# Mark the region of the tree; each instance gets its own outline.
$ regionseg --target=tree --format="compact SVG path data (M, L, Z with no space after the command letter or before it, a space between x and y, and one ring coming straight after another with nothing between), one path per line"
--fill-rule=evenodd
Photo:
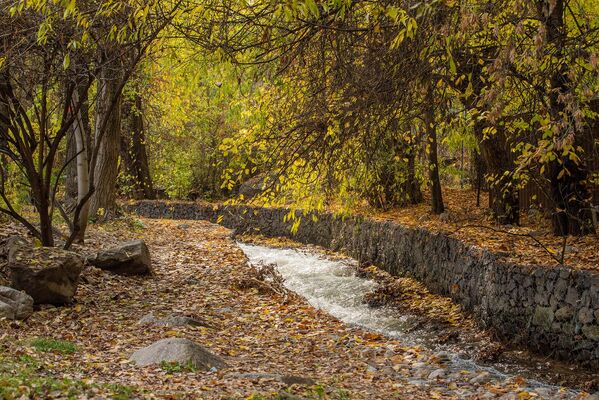
M130 67L124 66L119 49L109 49L102 52L101 58L103 66L99 71L98 82L98 93L96 101L95 117L94 140L98 148L97 156L94 161L93 183L95 190L90 200L90 214L95 217L103 217L114 211L115 207L116 189L121 133L121 124L122 84L125 79L122 75L124 70Z
M52 230L52 212L57 190L57 183L54 168L61 142L70 128L82 103L71 104L71 98L76 86L83 84L78 77L70 75L65 57L69 42L74 39L74 35L53 35L40 37L26 32L37 32L30 27L38 25L39 14L24 12L15 17L9 17L3 9L0 17L3 21L2 25L13 31L4 33L13 35L17 40L5 44L3 51L4 61L0 67L0 101L4 112L0 117L7 128L2 130L3 140L3 151L20 170L28 182L32 199L39 216L39 226L35 226L14 208L6 192L6 182L2 181L0 195L4 204L0 210L20 222L45 246L52 246L54 242ZM64 169L60 169L57 175L61 175Z
M133 198L140 199L155 199L155 194L152 179L150 172L147 152L146 147L145 128L142 104L142 97L138 90L134 90L133 93L126 95L122 105L123 123L121 139L120 150L124 180L126 190L131 192Z
M54 245L52 219L61 178L68 165L76 158L81 168L78 178L78 201L70 221L71 234L65 245L68 249L75 239L82 239L85 231L87 203L95 190L94 172L103 137L109 126L111 113L117 102L124 86L147 48L175 15L181 3L157 4L155 10L145 5L118 3L90 3L80 10L75 3L51 4L41 1L22 1L17 0L0 10L2 38L12 37L11 43L4 41L0 69L0 109L3 113L0 118L7 129L2 129L2 151L21 172L31 190L31 195L39 217L38 228L16 210L8 197L4 179L0 188L1 205L0 210L22 223L45 247ZM67 133L72 130L76 139L83 137L81 109L86 99L77 95L82 91L87 93L94 79L115 60L94 58L100 48L105 48L112 42L127 48L128 43L142 49L123 69L112 96L101 104L105 112L95 118L95 142L84 149L85 142L75 140L77 151L59 168L55 165ZM84 154L89 154L89 181L85 192ZM90 22L89 15L98 15L96 19ZM80 59L87 62L75 65Z

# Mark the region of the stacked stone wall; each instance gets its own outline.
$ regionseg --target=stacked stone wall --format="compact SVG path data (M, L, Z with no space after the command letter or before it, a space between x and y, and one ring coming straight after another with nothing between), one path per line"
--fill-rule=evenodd
M302 243L313 244L344 253L363 263L372 264L394 275L412 277L422 282L433 292L450 297L476 318L484 328L492 328L505 340L524 345L537 352L556 358L583 363L594 369L599 369L599 274L591 271L582 271L561 267L515 265L502 261L487 251L466 244L445 234L405 227L393 222L377 221L357 217L347 218L336 217L331 214L303 215L298 230L292 234L289 222L283 221L290 210L281 208L255 208L244 206L226 207L192 203L170 203L140 202L129 206L129 210L149 218L190 219L217 222L240 233L252 232L272 237L289 237Z

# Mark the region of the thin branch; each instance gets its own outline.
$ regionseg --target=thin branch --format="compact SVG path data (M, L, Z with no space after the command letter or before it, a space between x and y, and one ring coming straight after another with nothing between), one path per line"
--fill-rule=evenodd
M551 250L538 239L534 236L530 234L518 233L511 232L504 230L498 229L485 225L471 224L467 224L459 227L450 234L454 234L465 228L481 228L491 230L498 233L502 233L513 236L529 238L535 241L551 258L557 262L562 266L565 266L564 262L565 254L565 245L567 237L564 237L564 243L562 252L561 257L557 257Z

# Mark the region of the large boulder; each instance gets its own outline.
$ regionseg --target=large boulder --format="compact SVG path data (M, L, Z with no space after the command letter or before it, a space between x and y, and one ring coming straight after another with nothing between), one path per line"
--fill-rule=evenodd
M44 247L38 248L22 242L16 242L9 250L8 259L8 265L11 282L10 286L16 289L24 291L31 296L36 304L62 304L71 302L76 292L80 274L83 267L82 259L76 254L56 248L50 248Z
M197 344L188 339L182 338L166 338L158 341L147 347L138 350L131 356L131 360L138 366L147 366L164 362L169 363L178 363L182 365L190 365L198 369L209 371L211 368L220 369L227 367L226 363L223 359Z
M135 240L123 244L114 248L100 252L94 257L89 258L87 262L101 269L114 273L122 275L145 275L152 274L151 261L149 250L145 243L141 240Z
M32 314L34 301L32 297L21 291L11 288L3 286L0 286L0 318L17 319L25 319Z

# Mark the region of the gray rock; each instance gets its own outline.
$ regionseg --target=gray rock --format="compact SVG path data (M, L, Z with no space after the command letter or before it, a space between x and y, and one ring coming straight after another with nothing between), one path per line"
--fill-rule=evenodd
M578 302L580 300L578 291L574 288L573 287L569 287L567 293L565 301L569 304L575 306Z
M138 324L143 325L151 325L155 324L158 319L151 313L144 315L138 322Z
M276 380L281 382L289 386L296 384L297 385L314 385L317 383L311 378L293 375L270 374L268 373L233 373L226 376L235 379L245 379L256 380L263 379Z
M71 302L76 292L80 274L83 267L82 260L77 254L55 248L36 248L28 244L19 244L9 251L9 259L8 266L10 271L11 287L24 291L31 296L36 304L62 304Z
M566 253L578 253L579 249L576 247L570 245L566 245L565 248Z
M469 380L469 383L474 384L479 384L484 383L490 380L490 376L489 372L484 371Z
M572 306L568 305L565 306L560 308L555 312L555 319L558 321L564 321L572 319L574 315L574 310Z
M313 379L305 377L298 376L292 375L282 375L280 378L281 382L282 382L287 385L295 385L293 384L302 385L315 385L316 383Z
M599 341L599 326L595 325L588 325L582 327L582 331L585 336L590 339L594 340Z
M428 386L428 382L418 379L412 379L414 380L409 380L408 383L410 385L418 387L423 387Z
M428 379L431 380L437 379L445 377L446 373L444 369L437 369L433 371L428 375Z
M138 366L146 366L154 364L159 364L163 362L170 362L184 364L190 364L199 369L207 371L213 368L220 369L227 367L226 362L220 357L212 353L203 347L186 338L166 338L158 341L147 347L138 350L131 356L131 360Z
M25 319L33 313L33 304L34 302L32 297L25 293L5 286L0 286L0 318L15 319Z
M544 327L546 329L550 329L554 318L554 313L550 307L543 307L537 306L533 318L533 324L535 325Z
M145 243L141 240L126 242L119 246L111 249L100 252L95 256L87 259L89 263L101 269L114 273L122 275L145 275L152 274L150 253Z
M578 319L580 323L585 325L588 324L592 323L594 319L593 311L587 308L583 308L579 311L578 315Z
M163 318L156 318L152 313L146 315L140 319L139 324L146 325L161 326L168 327L195 326L203 326L207 327L212 326L206 322L200 319L177 314L173 314Z

